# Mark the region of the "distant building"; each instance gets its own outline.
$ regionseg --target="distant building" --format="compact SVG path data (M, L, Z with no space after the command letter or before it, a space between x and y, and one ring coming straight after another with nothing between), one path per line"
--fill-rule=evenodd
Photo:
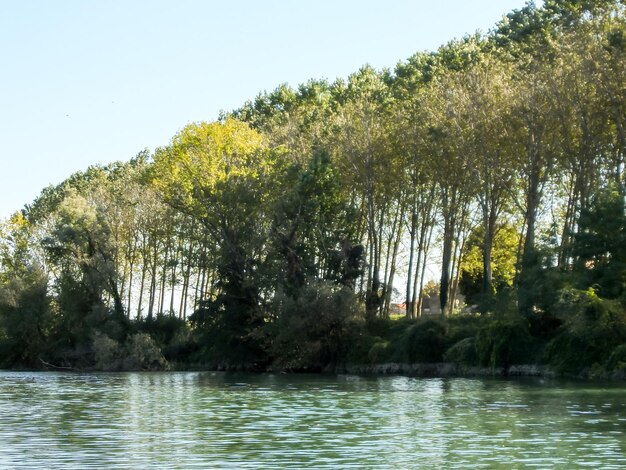
M389 314L392 315L404 315L406 312L406 303L402 302L404 303L391 303L389 307Z

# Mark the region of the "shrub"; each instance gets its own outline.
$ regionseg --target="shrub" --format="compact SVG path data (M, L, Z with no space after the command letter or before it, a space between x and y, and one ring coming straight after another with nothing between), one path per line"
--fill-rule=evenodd
M158 314L156 317L141 320L136 323L137 332L146 333L153 339L167 361L187 361L194 348L191 331L187 322L175 316L171 315Z
M599 298L592 288L584 291L572 289L563 290L558 306L561 311L560 315L564 323L560 333L548 344L547 355L550 362L556 369L562 372L575 373L586 367L590 367L596 364L609 365L611 355L615 354L614 362L618 360L619 354L618 347L626 342L626 312L618 301Z
M507 368L513 364L523 362L527 357L527 352L531 344L531 340L528 321L522 317L517 315L509 315L500 317L494 317L486 325L479 329L475 339L475 343L478 362L482 365L493 367L502 367Z
M161 313L153 317L140 320L136 323L137 327L137 332L143 332L150 335L161 348L171 342L181 330L185 330L187 327L187 323L183 320L175 316L162 314Z
M607 368L610 371L618 371L622 372L626 371L626 344L621 344L614 349L610 356L608 361Z
M389 338L392 333L392 327L403 320L392 320L388 318L378 317L373 318L369 318L366 324L367 332L373 337Z
M152 337L145 333L138 333L129 337L125 345L125 356L123 362L123 366L125 370L162 370L168 367L167 362L163 356L160 349L152 338Z
M283 368L317 370L345 359L356 328L356 313L357 303L354 295L348 288L338 288L327 282L318 282L300 288L296 296L279 295L275 300L275 306L278 313L278 322L272 326L276 338L270 348L276 365Z
M463 314L450 317L446 319L447 329L447 343L450 347L467 338L475 337L478 331L485 323L489 321L488 317L477 314Z
M92 345L95 358L95 365L98 370L109 371L120 370L122 363L123 349L119 343L108 336L99 332L95 332L93 339L93 345Z
M47 292L47 278L41 269L34 268L19 279L13 279L0 287L0 366L7 367L18 365L32 367L40 366L39 359L46 349L46 336L53 323L53 317L50 307L50 302Z
M415 323L406 330L404 336L401 340L402 359L407 362L412 363L421 363L440 362L446 347L446 330L444 324L440 321L431 319L427 319Z
M465 365L476 365L478 362L478 358L476 350L475 339L472 337L468 337L457 342L446 351L443 356L444 361L456 364Z
M371 335L367 330L365 320L356 318L350 321L350 327L349 342L347 350L345 354L345 362L351 364L365 364L369 362L369 352L375 343L384 339Z
M181 362L183 363L188 362L191 356L197 349L197 345L193 340L191 329L186 324L178 330L176 332L169 342L161 348L165 359L169 362Z
M389 341L382 340L381 338L377 338L377 341L373 344L368 353L369 362L373 364L382 363L388 362L391 358L393 350L390 345Z

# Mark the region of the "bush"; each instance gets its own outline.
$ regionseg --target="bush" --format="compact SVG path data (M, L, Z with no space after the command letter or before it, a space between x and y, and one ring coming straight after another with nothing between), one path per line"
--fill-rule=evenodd
M446 329L444 325L441 321L430 319L426 319L413 324L406 330L403 338L401 338L401 350L402 360L409 363L424 363L441 362L446 348Z
M609 371L613 371L626 372L626 344L621 344L614 349L610 356L608 361L607 368Z
M277 324L271 325L275 339L270 348L274 362L278 367L296 370L319 370L330 364L335 364L345 359L349 345L354 340L355 333L358 329L356 322L357 301L353 293L348 288L338 288L327 282L317 282L305 287L300 288L296 296L279 295L275 300L275 307L278 313Z
M95 332L93 339L93 350L95 358L95 365L98 370L109 371L119 370L122 366L123 348L119 343L103 333Z
M123 345L106 335L100 332L96 332L93 337L92 347L95 359L95 367L99 370L107 371L126 370L163 370L168 368L168 364L162 354L160 349L150 335L143 333L138 333L129 337L124 345Z
M472 337L468 337L457 342L446 351L443 356L444 361L456 364L469 366L478 364L478 358L476 350L475 339Z
M159 348L153 339L147 333L138 333L129 337L125 345L125 356L123 360L123 366L125 370L160 370L167 369L168 365Z
M50 302L47 292L47 278L41 269L33 269L21 279L13 279L4 285L0 286L0 366L5 367L17 366L40 367L40 358L47 348L46 341L46 336L53 323L53 317L50 307Z
M165 359L169 362L175 362L184 363L189 362L191 355L197 351L197 345L193 340L191 329L186 325L176 332L169 342L161 348Z
M373 336L367 331L365 319L354 318L350 322L351 330L349 336L349 343L344 359L347 364L365 364L369 362L369 352L375 343L384 339L374 336Z
M486 325L479 329L475 339L475 343L478 362L482 365L492 367L502 367L507 368L511 365L517 363L521 363L528 359L528 350L531 345L532 339L529 333L529 325L527 320L520 316L516 315L508 315L500 317L494 317Z
M530 334L534 337L546 341L554 338L559 332L563 323L562 320L556 317L549 312L539 311L530 314L528 317L530 324Z
M187 329L187 323L183 320L171 315L157 314L155 317L142 319L137 322L137 332L142 332L150 335L161 348L173 341L174 339L181 330Z
M391 358L393 351L389 341L386 341L378 337L368 352L368 358L370 363L375 364L383 363L388 362Z
M172 315L167 315L159 314L153 318L147 318L136 323L137 331L148 334L155 342L168 362L175 361L186 361L194 350L194 344L192 338L191 330L187 322Z
M392 320L388 318L378 317L374 318L369 318L366 323L367 332L373 337L389 338L393 334L392 327L403 320Z
M614 361L618 361L619 355L618 347L626 342L626 313L622 305L617 300L609 300L598 297L594 290L590 289L585 291L570 289L563 291L558 305L561 311L560 315L564 323L560 333L548 344L547 355L551 364L560 372L575 373L579 372L584 368L598 364L609 367L611 355L615 354Z
M446 324L448 329L447 334L447 343L450 347L467 338L475 337L479 330L485 323L489 321L489 318L478 314L461 314L446 318Z

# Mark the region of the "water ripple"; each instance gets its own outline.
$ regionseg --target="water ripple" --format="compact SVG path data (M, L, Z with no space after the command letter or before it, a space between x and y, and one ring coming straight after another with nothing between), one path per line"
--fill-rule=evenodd
M351 376L252 375L215 373L91 374L31 373L0 372L0 468L428 468L555 467L572 465L614 468L626 466L625 410L621 389L521 381L448 379L418 379L403 377L366 378Z

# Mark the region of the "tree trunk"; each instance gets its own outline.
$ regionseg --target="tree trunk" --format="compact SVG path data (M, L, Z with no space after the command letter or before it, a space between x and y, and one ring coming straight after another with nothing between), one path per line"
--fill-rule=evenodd
M532 293L532 286L534 282L534 272L538 261L535 252L535 235L538 206L540 200L539 177L539 170L535 167L530 175L527 192L526 201L526 236L524 241L520 277L520 281L518 287L518 308L521 313L528 316L532 311L534 303L534 297Z
M483 204L483 221L485 233L483 243L483 264L482 307L483 311L489 310L493 295L493 284L492 261L493 241L496 227L497 213L496 205L493 201L489 204Z
M414 298L412 294L414 291L412 281L412 276L414 255L417 226L417 215L415 207L415 197L414 199L414 203L411 213L411 223L409 231L410 238L409 259L407 273L406 293L405 300L405 312L406 318L411 318L413 310L413 306Z

